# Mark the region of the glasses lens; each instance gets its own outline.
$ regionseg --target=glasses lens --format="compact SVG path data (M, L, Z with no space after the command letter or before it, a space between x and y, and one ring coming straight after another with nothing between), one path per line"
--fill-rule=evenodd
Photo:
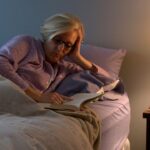
M59 46L59 45L63 45L65 49L69 51L70 50L72 49L73 45L71 45L71 44L59 39L54 38L53 40L55 43L56 44Z

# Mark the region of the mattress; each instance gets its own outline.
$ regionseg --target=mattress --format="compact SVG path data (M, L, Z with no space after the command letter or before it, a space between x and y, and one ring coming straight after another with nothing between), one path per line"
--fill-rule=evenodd
M130 144L129 139L126 139L121 150L130 150Z
M101 139L99 147L99 150L121 150L123 146L123 145L127 139L129 133L130 119L130 107L128 95L126 93L118 96L114 94L116 93L109 93L115 97L117 97L117 100L103 99L102 101L98 101L94 103L90 104L90 106L96 113L101 121Z

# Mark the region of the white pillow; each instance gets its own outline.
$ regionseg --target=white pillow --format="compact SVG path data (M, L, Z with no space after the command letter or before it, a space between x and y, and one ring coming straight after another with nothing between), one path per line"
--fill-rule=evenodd
M100 66L110 73L115 80L119 75L119 74L121 67L123 61L126 54L126 50L124 49L115 49L99 47L91 45L85 44L84 43L81 47L81 54L87 58L91 61Z

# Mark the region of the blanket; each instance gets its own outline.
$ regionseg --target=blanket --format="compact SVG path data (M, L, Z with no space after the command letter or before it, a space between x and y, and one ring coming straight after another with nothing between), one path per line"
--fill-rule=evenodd
M19 149L28 150L72 150L82 150L84 149L89 150L96 149L100 131L99 121L95 115L92 111L85 107L84 110L72 111L56 110L44 109L40 107L40 105L27 96L10 81L6 79L0 81L0 96L1 94L0 101L0 150L21 150Z
M0 81L0 143L0 150L21 150L19 149L28 150L90 150L96 150L99 143L98 143L100 136L100 121L92 110L87 105L83 105L82 109L72 110L64 109L63 104L60 109L55 109L55 107L50 109L45 109L26 95L15 85L10 81L5 79ZM82 72L77 73L67 76L55 89L55 91L68 96L71 96L77 93L93 93L99 90L99 88L103 86L107 83L105 78L101 79L93 75L88 72Z
M120 79L114 80L113 80L109 78L104 77L98 74L93 74L88 71L83 71L69 75L63 80L59 84L55 89L57 92L67 96L71 96L78 93L94 93L98 92L100 88L103 88L105 93L109 91L113 91L119 94L124 94L125 90L124 89L123 83Z

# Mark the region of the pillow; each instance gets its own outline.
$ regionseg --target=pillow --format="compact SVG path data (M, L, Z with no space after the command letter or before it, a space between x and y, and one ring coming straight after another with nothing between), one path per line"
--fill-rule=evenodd
M81 54L94 63L98 65L104 69L109 72L114 79L118 78L122 63L126 54L126 50L124 49L118 49L106 48L94 46L93 45L83 44L81 47Z

